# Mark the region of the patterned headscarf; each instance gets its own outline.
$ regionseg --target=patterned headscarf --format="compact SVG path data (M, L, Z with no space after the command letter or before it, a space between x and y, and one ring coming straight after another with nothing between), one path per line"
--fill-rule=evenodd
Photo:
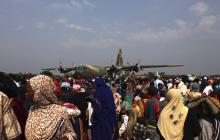
M32 78L31 78L29 82L31 87L34 92L34 96L33 100L38 104L38 103L42 105L46 105L54 103L57 103L58 101L57 97L52 93L55 91L55 86L52 78L49 77L44 75L39 75L37 76L36 76Z
M36 103L36 105L31 108L28 117L26 124L25 131L25 136L27 140L46 140L59 138L70 135L73 138L75 135L74 131L71 126L71 123L69 122L68 115L63 106L57 104L58 100L54 94L53 93L55 89L55 87L53 81L50 77L43 75L39 75L30 79L30 85L34 93L34 95L33 99Z

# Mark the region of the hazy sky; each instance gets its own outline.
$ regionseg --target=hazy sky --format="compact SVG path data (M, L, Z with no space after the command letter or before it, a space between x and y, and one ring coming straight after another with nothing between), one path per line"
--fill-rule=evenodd
M201 73L206 74L220 74L220 65L219 61L220 45L220 0L0 0L0 71L9 72L29 72L38 73L44 68L58 66L61 60L64 66L75 64L111 65L112 59L116 60L118 48L122 48L125 63L128 61L133 64L141 58L141 64L182 64L186 66L179 68L171 68L149 69L149 71L163 71L173 73L197 74Z

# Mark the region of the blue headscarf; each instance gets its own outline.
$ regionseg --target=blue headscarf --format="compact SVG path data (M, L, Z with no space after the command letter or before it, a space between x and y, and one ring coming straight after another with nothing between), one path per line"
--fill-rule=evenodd
M107 86L105 83L104 79L98 77L96 78L95 79L95 83L96 87Z
M97 88L96 87L96 92L94 98L98 101L101 106L101 108L107 110L105 111L110 111L111 113L115 112L115 106L113 94L111 90L105 83L104 79L98 77L98 78L95 79L95 84Z

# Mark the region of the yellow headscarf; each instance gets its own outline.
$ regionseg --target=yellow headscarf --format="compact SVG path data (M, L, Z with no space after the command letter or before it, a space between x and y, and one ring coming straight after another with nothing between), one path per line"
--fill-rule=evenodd
M184 125L188 112L188 108L184 106L183 102L183 98L179 90L175 89L170 89L167 94L167 99L168 97L169 102L162 111L159 118L158 123L157 125L163 138L167 140L182 140L183 136L183 131Z

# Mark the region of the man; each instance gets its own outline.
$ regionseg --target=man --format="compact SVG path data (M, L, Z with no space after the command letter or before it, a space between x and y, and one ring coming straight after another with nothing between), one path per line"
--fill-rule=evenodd
M149 89L149 97L150 97L145 107L144 114L145 121L147 125L151 125L156 126L157 121L159 117L159 103L157 97L158 97L157 94L158 96L158 91L156 87L153 87Z
M187 85L186 84L188 80L188 77L184 75L183 75L181 80L179 84L178 85L177 89L179 89L182 95L185 96L186 96L187 90Z
M208 96L213 92L212 83L213 85L213 80L208 80L208 84L203 91L203 95L204 94Z
M160 78L156 76L155 78L154 85L158 90L158 85L160 84L164 85L164 82L163 81L159 79Z
M138 96L142 98L142 99L146 98L146 96L142 91L142 86L141 85L137 85L136 88L136 92L133 97L133 102L137 95Z
M11 107L10 106L10 101L8 97L2 92L0 92L0 138L1 140L5 140L18 139L18 138L21 133L21 129L16 117Z

